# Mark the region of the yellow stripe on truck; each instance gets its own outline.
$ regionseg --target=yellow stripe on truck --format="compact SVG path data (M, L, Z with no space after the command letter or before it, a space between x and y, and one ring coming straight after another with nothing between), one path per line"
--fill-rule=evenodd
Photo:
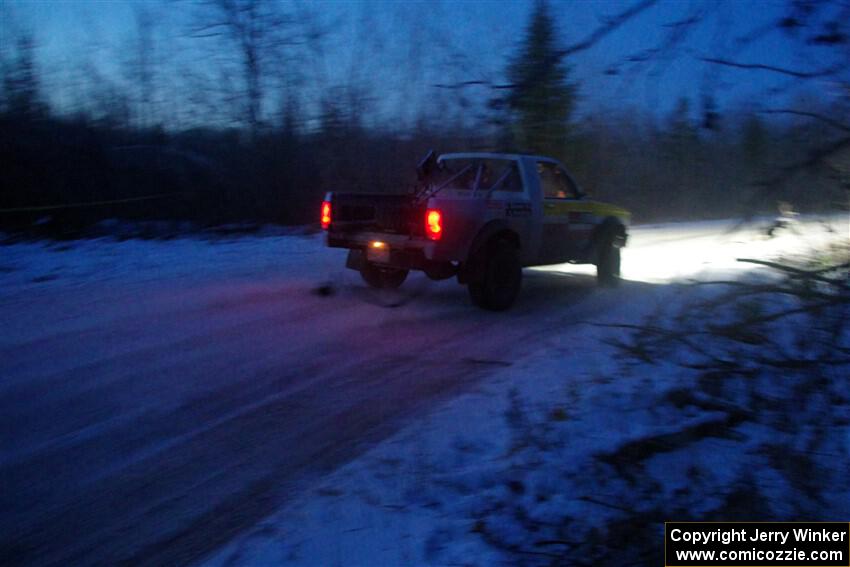
M544 214L548 216L556 216L565 215L572 212L589 213L599 216L612 216L627 219L631 216L627 210L610 204L592 201L566 201L548 201L544 202Z

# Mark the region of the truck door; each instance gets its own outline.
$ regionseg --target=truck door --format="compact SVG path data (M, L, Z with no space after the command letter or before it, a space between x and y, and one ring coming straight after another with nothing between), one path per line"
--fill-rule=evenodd
M575 183L566 171L555 162L537 161L537 168L543 195L543 226L540 257L543 263L559 263L579 259L588 241L592 224L584 223L582 217L587 214L583 209L585 205Z

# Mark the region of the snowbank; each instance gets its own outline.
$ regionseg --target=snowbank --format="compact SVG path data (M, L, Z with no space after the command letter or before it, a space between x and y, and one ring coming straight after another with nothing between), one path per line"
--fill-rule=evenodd
M757 228L730 233L718 230L717 223L697 223L684 227L648 227L635 230L623 264L626 279L668 283L648 289L627 281L617 292L623 296L615 308L583 325L549 329L527 356L499 371L477 391L454 400L346 466L210 558L208 565L403 565L578 564L660 563L664 520L841 518L850 512L850 459L850 412L840 369L828 369L821 375L832 383L819 396L793 392L809 383L792 372L770 371L749 380L736 375L715 376L686 367L697 355L673 341L664 355L646 351L631 326L649 325L674 329L696 304L709 305L723 293L715 286L688 285L685 280L773 281L763 268L737 262L736 258L804 255L847 234L846 218L829 228L811 223L803 232L766 240ZM697 313L699 318L720 323L736 315L738 306L726 314L722 308ZM778 335L803 322L793 317L767 330Z

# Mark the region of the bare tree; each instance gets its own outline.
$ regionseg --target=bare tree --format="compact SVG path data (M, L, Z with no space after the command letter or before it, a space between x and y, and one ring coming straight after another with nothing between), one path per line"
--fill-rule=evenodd
M155 87L154 78L154 58L155 60L153 35L154 29L154 16L146 6L136 8L135 15L136 32L135 59L135 78L138 86L137 115L138 125L143 128L151 127L155 115L154 106Z
M850 117L847 112L850 96L850 4L842 3L788 1L784 9L784 15L774 22L755 24L723 49L710 53L693 53L692 57L712 67L736 74L737 81L757 73L771 75L784 80L786 85L764 93L766 102L757 112L766 115L783 115L822 125L826 128L807 142L808 150L794 152L770 175L764 176L754 184L758 190L753 200L762 199L780 189L798 175L807 173L828 177L846 161L850 143ZM798 63L753 60L741 55L742 51L771 34L780 34L801 56ZM697 6L682 23L671 28L659 46L681 47L689 34L701 25L706 25L709 12L704 6ZM829 112L820 112L809 97L800 97L797 105L772 106L770 101L777 100L776 95L797 91L804 92L816 89L821 94L820 100L829 107ZM666 50L660 49L646 51L647 57L634 58L632 62L649 61ZM723 15L719 10L714 16ZM845 180L845 189L850 189Z
M296 36L295 19L284 12L279 4L257 0L212 0L206 4L202 17L203 23L193 30L193 38L214 38L229 41L236 50L244 84L244 96L243 117L250 130L256 134L263 120L262 105L267 96L268 78L274 67L275 59L280 58L285 47L299 44L301 40Z
M14 54L8 62L4 62L3 96L5 100L6 111L23 118L32 118L45 114L46 106L42 100L39 77L35 62L35 41L31 35L23 33L16 38Z

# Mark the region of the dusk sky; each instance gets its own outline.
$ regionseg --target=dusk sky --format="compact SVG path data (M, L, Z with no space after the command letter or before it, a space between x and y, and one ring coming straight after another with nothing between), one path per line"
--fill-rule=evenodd
M297 84L306 104L324 89L356 82L376 102L372 120L378 124L409 120L414 108L440 105L440 97L457 96L433 85L474 79L503 82L505 65L518 46L534 2L528 1L395 2L367 1L286 2L280 5L293 15L311 14L325 33L320 49L294 48L284 74ZM735 42L752 30L770 26L786 14L787 2L711 2L666 0L645 11L592 47L570 57L571 77L579 85L579 112L636 107L658 115L668 112L679 97L688 96L696 107L704 91L716 97L722 109L785 103L803 94L790 79L769 72L728 69L700 62L699 56L720 56L746 62L807 69L817 67L833 54L828 48L816 47L800 51L784 33L774 29L742 49ZM153 59L159 62L162 98L176 84L167 77L222 76L215 63L228 46L190 38L190 30L202 20L204 8L197 3L167 0L133 1L6 1L2 4L2 40L5 47L16 32L30 32L35 36L44 85L53 104L71 106L74 82L93 74L120 87L127 79L126 68L134 53L130 47L137 38L136 13L143 10L155 17ZM563 46L578 42L598 27L605 17L622 11L636 0L551 2ZM620 66L627 59L659 44L675 23L699 8L705 11L703 22L675 49L647 65ZM491 94L487 89L473 87L463 90L471 108ZM829 85L807 82L803 92L808 96L829 96ZM188 83L178 88L192 90Z

